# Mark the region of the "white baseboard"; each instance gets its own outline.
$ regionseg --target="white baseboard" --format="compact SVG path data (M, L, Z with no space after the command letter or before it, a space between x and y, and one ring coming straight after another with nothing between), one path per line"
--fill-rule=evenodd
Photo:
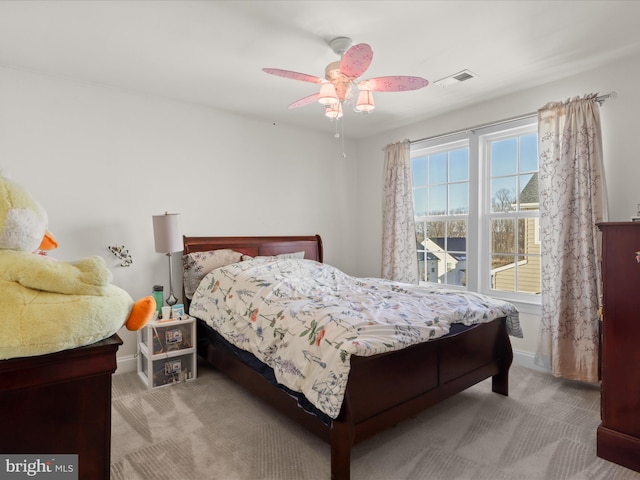
M523 351L513 350L514 359L513 364L525 367L531 369L547 373L551 373L548 370L534 363L535 354Z
M137 355L126 355L128 356L118 357L117 360L117 368L115 374L128 373L137 371Z

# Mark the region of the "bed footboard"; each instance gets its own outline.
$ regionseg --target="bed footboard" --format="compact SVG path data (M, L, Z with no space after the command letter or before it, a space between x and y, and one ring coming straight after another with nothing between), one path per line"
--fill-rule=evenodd
M368 357L353 357L351 370L344 404L340 416L333 422L330 436L331 450L332 480L348 480L350 476L350 459L352 446L377 433L419 413L429 407L466 389L492 376L492 391L508 396L508 374L513 356L504 318L485 324L481 324L459 334L418 345L396 352Z

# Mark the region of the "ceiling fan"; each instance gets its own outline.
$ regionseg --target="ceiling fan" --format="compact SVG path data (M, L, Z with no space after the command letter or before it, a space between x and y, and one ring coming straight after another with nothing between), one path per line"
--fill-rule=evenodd
M375 107L372 92L392 92L416 90L427 86L429 82L421 77L407 76L385 76L358 81L368 68L373 58L373 53L371 48L368 44L362 43L354 45L352 39L345 37L339 37L330 41L329 45L336 54L341 56L341 60L330 63L325 69L325 78L286 70L271 68L262 68L266 73L282 77L319 84L320 88L318 92L303 98L289 105L289 109L305 106L317 101L326 107L325 115L331 119L337 119L343 116L342 104L347 101L353 103L355 86L358 92L357 100L355 101L354 110L366 113L371 112Z

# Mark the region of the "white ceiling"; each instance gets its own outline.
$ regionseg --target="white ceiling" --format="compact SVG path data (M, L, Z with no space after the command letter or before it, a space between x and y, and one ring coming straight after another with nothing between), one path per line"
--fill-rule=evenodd
M0 2L0 65L185 101L254 116L269 122L294 124L326 132L333 128L318 104L292 110L287 109L288 104L317 91L317 85L268 75L260 70L265 67L286 69L322 77L327 64L338 59L327 43L336 36L349 36L357 43L368 43L374 51L373 63L362 78L392 75L420 75L431 82L468 68L479 77L446 89L432 84L419 91L375 94L377 109L366 117L350 111L345 113L345 129L353 138L373 134L489 99L566 77L640 52L640 1L319 1L57 0L4 0Z

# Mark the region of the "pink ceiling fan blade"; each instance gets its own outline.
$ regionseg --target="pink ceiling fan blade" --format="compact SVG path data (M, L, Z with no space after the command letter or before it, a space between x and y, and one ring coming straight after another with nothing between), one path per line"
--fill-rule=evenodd
M288 108L291 109L302 107L317 101L318 99L319 93L315 93L315 94L310 95L299 100L291 104L290 104Z
M295 80L304 81L312 83L322 83L324 80L316 76L286 70L270 68L263 68L262 70L266 73L278 76Z
M350 78L358 78L367 70L371 63L373 58L373 53L371 47L367 44L361 43L353 46L346 51L343 56L340 63L340 72Z
M388 76L384 77L380 77L364 80L358 83L358 89L383 92L408 91L415 90L425 87L430 83L427 80L420 77L406 76Z

